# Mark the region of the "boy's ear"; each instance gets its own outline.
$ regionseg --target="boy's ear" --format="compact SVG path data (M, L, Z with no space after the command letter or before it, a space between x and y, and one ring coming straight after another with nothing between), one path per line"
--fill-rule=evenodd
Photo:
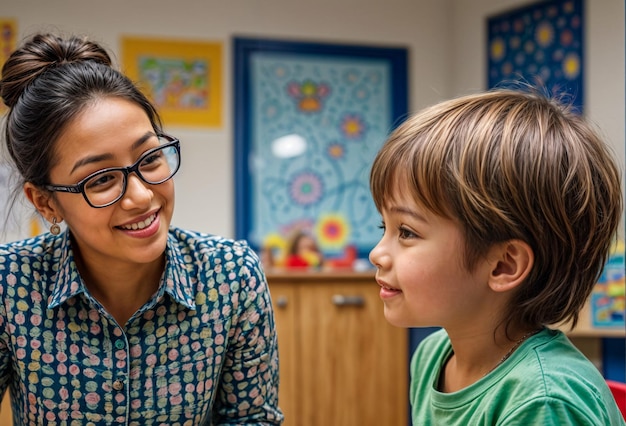
M62 216L49 192L45 191L29 182L26 182L23 187L24 193L27 198L33 205L42 217L51 223L55 217L58 223L62 221Z
M495 264L490 274L489 281L489 285L492 290L498 292L504 292L514 289L526 279L530 273L534 264L534 253L529 244L521 240L513 239L515 240L509 240L494 247L495 252L491 258L496 260Z

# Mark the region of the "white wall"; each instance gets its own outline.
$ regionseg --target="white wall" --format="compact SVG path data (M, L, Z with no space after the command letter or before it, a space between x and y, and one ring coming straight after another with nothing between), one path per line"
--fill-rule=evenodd
M98 1L72 0L41 1L37 0L1 0L0 17L16 19L21 37L43 29L91 35L117 53L120 37L126 35L216 40L224 42L224 118L222 128L207 130L172 128L166 130L182 139L184 167L176 178L177 204L174 223L187 228L230 236L234 235L232 77L231 37L239 35L327 42L397 45L409 47L410 109L415 110L452 96L485 89L485 20L486 16L531 2L524 0L352 0L235 0L227 1L205 0L120 0ZM585 113L603 129L622 165L624 157L624 49L624 2L620 0L586 0Z

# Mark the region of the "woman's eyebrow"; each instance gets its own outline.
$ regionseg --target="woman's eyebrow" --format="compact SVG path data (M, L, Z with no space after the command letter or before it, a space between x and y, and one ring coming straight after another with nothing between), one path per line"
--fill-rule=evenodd
M105 154L87 156L78 160L74 165L70 172L70 175L78 168L85 165L111 159L113 155L109 153ZM155 136L154 132L147 132L138 139L138 140L133 143L130 150L134 150L140 147L151 137Z
M154 136L157 136L152 132L147 132L135 142L133 144L131 148L133 150L138 148L144 144L148 139Z
M76 169L85 165L102 161L110 159L113 157L112 154L108 153L107 154L95 155L85 157L78 160L74 165L70 172L70 176Z

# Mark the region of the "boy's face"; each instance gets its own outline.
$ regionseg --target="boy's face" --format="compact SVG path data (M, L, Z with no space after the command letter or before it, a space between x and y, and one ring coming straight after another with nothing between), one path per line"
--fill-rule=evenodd
M406 190L398 191L382 212L384 233L380 241L370 253L370 260L377 268L376 279L381 288L380 296L384 304L385 317L391 324L401 327L425 327L430 326L457 327L471 324L474 317L491 311L488 278L492 268L487 261L479 261L474 271L470 272L464 267L463 256L464 239L461 228L456 222L436 215L419 205L409 196L410 192Z

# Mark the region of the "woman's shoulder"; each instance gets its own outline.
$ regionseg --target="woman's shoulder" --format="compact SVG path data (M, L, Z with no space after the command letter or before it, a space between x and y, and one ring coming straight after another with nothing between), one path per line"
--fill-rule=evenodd
M42 258L53 255L60 252L63 239L62 235L56 236L49 233L45 233L29 238L0 244L0 264L13 261Z
M169 231L170 237L180 244L200 249L204 248L213 249L249 249L249 245L246 240L238 240L219 235L179 228L172 226Z
M263 293L266 286L266 281L259 257L246 241L232 239L220 236L175 228L170 228L168 247L168 255L173 256L172 263L177 265L188 274L192 275L198 282L198 288L209 293L214 286L227 282L231 283L228 287L229 291L255 291L250 294ZM244 281L246 285L239 285Z
M32 238L7 243L0 245L0 293L6 298L7 292L3 290L8 286L14 289L13 295L23 292L27 294L34 292L44 292L54 281L58 271L59 261L63 254L64 235L55 236L49 233L45 233ZM22 286L24 290L16 290Z
M233 261L237 259L247 259L255 263L259 261L257 255L246 240L238 240L218 235L171 227L170 230L170 241L175 245L177 250L184 255L190 255L196 258L204 259L209 258L223 258L227 261Z

